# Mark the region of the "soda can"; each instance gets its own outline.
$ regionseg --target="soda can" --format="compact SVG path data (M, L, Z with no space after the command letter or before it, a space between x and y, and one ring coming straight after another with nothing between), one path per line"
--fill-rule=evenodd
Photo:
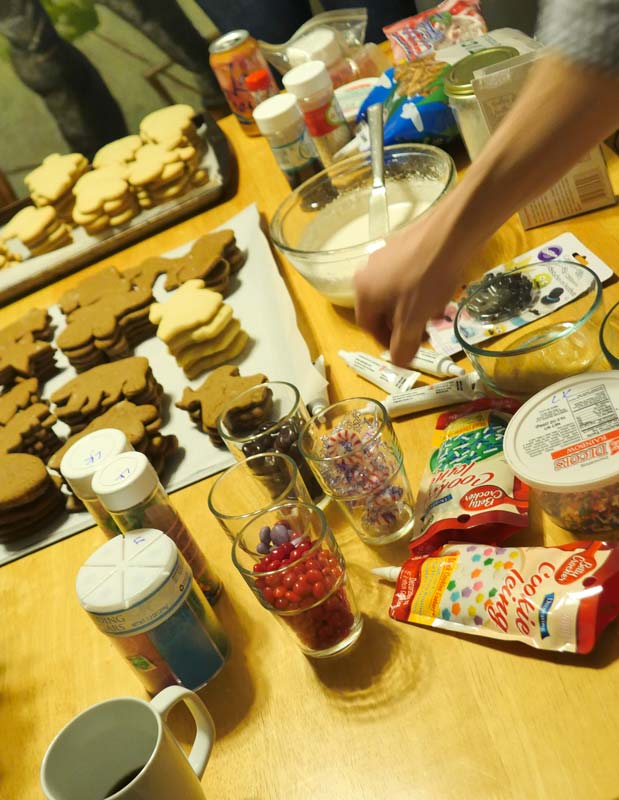
M243 130L249 135L259 135L259 131L253 119L253 110L256 104L251 92L246 83L247 76L257 70L267 70L269 77L268 93L278 93L278 88L266 61L259 48L256 40L245 30L235 30L221 36L210 44L209 49L211 66L231 110L239 121Z

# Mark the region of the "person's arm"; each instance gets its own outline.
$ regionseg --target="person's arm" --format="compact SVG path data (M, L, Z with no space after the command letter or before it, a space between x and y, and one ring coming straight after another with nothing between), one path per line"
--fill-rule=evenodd
M426 215L390 239L389 243L370 257L368 265L355 275L357 323L372 332L384 346L389 346L393 362L404 365L416 352L428 318L440 313L451 296L460 273L478 246L517 210L551 186L594 146L619 127L619 76L573 62L557 55L544 57L535 67L522 92L480 155L454 190Z

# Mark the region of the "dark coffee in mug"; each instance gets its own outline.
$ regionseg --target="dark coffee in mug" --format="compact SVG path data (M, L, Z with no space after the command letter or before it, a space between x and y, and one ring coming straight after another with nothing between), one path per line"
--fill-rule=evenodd
M113 786L106 792L104 800L118 792L125 787L139 775L145 765L143 765L133 770L132 770L124 776L115 782Z

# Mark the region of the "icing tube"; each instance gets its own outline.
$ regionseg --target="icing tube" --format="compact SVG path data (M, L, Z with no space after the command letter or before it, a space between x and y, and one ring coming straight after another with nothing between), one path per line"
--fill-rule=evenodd
M385 399L384 404L391 417L397 417L416 412L468 401L484 395L484 391L479 376L475 371L460 377L454 378L431 385L419 387L410 391L394 393Z
M328 383L326 371L326 367L324 355L319 355L314 363L314 367L322 376L325 380L324 386L315 395L306 401L306 406L309 412L313 416L319 414L330 405L328 393Z
M420 347L415 356L408 365L410 369L417 370L427 374L439 377L455 377L464 375L466 371L464 368L456 364L450 357L437 352L428 348ZM381 358L389 360L390 356L389 352L386 351L381 354Z
M360 352L351 352L340 350L339 355L357 374L389 393L398 392L406 392L412 388L419 377L420 373L409 369L396 366L385 360Z
M379 577L379 578L388 582L395 583L397 582L401 569L401 567L395 566L388 566L386 567L382 567L374 568L370 571L375 575Z

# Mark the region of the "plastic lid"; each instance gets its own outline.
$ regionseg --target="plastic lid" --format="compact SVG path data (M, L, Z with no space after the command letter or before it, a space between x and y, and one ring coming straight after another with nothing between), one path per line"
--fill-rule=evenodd
M325 27L319 27L310 33L298 39L285 50L289 63L294 67L311 60L321 61L328 65L332 64L342 57L342 51L334 31Z
M242 29L238 29L229 32L221 36L212 42L209 46L209 53L214 54L231 50L237 47L247 40L250 36L249 31Z
M262 68L249 73L245 78L245 82L246 86L249 91L255 91L269 88L271 81L271 76L267 68Z
M99 469L111 458L119 454L133 449L123 431L113 428L107 428L98 430L84 436L74 443L65 453L61 461L60 470L64 478L78 497L91 498L95 496L92 486L92 478L95 472Z
M253 118L262 134L266 134L273 133L295 123L303 119L301 110L298 107L296 98L293 94L287 93L282 93L269 98L265 100L256 107L253 112Z
M327 90L332 90L332 82L326 67L322 61L310 61L294 68L283 76L283 83L286 89L291 92L298 98L306 98L317 92Z
M533 489L558 493L586 491L603 487L619 480L619 372L589 372L565 379L539 392L522 406L509 422L503 443L505 458L516 475Z
M112 458L108 463L95 473L92 480L92 488L106 509L112 512L126 510L138 504L148 497L158 485L158 475L144 454L137 452L127 452Z
M449 96L470 96L474 94L472 83L475 71L514 57L519 55L519 51L515 47L503 46L498 46L485 49L464 58L457 62L447 74L444 83L445 93Z
M135 530L123 536L116 536L97 549L79 570L76 580L76 589L79 602L84 609L93 613L113 613L131 608L159 589L164 584L175 567L178 555L176 545L162 531L148 528Z

